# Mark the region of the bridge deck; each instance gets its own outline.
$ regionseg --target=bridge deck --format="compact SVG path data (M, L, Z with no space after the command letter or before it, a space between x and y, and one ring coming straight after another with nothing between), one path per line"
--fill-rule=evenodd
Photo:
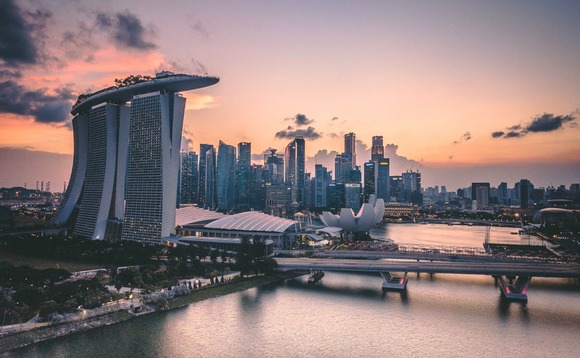
M406 272L429 273L466 274L547 277L580 278L580 265L572 264L537 262L488 262L436 261L432 262L426 261L390 260L324 259L308 258L276 258L278 269L284 270L299 269L330 271L369 272Z

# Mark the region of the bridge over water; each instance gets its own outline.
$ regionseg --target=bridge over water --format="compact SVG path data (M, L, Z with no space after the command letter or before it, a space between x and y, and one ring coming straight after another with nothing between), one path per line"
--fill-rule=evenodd
M497 279L503 295L508 299L527 300L527 288L532 277L547 277L580 278L580 265L555 262L514 261L506 262L462 260L462 259L443 261L428 260L424 261L404 259L378 259L370 260L366 259L300 258L276 258L279 270L290 270L299 269L316 271L377 272L383 276L384 281L382 286L384 289L401 290L406 289L408 272L436 274L434 273L484 275L490 275ZM392 276L391 272L403 272L403 276ZM516 283L512 284L512 278L516 278ZM505 277L510 278L507 284Z

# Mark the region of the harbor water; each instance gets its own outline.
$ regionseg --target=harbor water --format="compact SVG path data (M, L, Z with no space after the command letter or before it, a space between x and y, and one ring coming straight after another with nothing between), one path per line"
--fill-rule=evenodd
M492 277L484 276L411 274L406 292L383 292L381 288L382 278L377 274L328 273L317 284L308 284L305 276L196 303L181 309L156 313L118 324L43 342L8 353L10 357L306 357L545 357L577 357L580 350L580 286L577 280L534 278L528 291L528 304L503 301ZM371 236L389 238L399 243L464 246L481 246L485 234L485 227L410 224L406 225L388 224L372 231ZM491 243L543 244L540 240L511 234L514 228L492 228Z

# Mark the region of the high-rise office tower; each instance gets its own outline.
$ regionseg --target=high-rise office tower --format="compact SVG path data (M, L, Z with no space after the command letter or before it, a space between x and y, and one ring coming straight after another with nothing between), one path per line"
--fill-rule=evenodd
M75 235L100 240L105 238L133 240L150 243L160 243L162 237L169 236L175 228L175 208L177 200L177 181L180 159L180 146L185 100L178 92L209 86L218 82L219 78L200 76L178 75L168 72L160 72L155 78L138 76L131 76L114 86L92 93L81 95L72 108L73 120L74 150L73 166L67 190L54 218L55 223L72 225Z
M385 203L390 201L390 161L387 157L376 161L376 199L384 199Z
M232 210L235 206L235 180L236 150L234 146L228 145L221 141L220 141L218 146L217 165L217 172L216 177L217 181L217 204L218 210L227 211Z
M371 156L371 160L375 162L377 162L382 159L384 159L384 152L383 137L381 136L373 136L372 139Z
M217 208L217 168L216 164L217 160L216 150L212 147L206 151L205 160L205 193L204 208L215 209Z
M529 203L530 195L533 189L533 186L531 182L527 179L521 179L519 188L520 194L520 207L523 208L527 208L529 207Z
M200 144L199 164L198 177L199 175L198 184L198 202L200 207L205 207L206 195L206 164L206 154L208 150L209 150L215 147L210 144Z
M198 156L196 152L192 151L182 150L181 155L181 165L179 199L179 204L191 204L197 202L198 169Z
M364 180L363 195L363 199L365 203L369 200L371 194L376 194L376 162L371 160L371 161L364 163Z
M284 154L280 153L276 153L276 149L271 149L269 154L264 154L264 178L265 182L270 183L280 184L284 182Z
M404 173L402 173L403 189L405 191L413 192L414 191L421 191L421 173L417 171L418 172L412 171L408 171Z
M285 151L285 182L290 185L292 189L292 202L301 202L302 193L305 181L305 140L301 137L296 137L293 141L288 144Z
M335 183L350 183L350 175L353 170L352 165L351 158L349 154L344 153L342 154L337 154L335 158Z
M349 133L345 134L344 138L345 144L344 153L351 158L351 161L352 169L356 169L356 138L355 133L350 132L352 133Z
M315 176L313 180L314 181L313 204L314 207L327 207L327 193L330 182L330 175L325 167L320 164L315 164Z
M259 211L263 209L265 204L265 187L266 183L264 173L265 173L264 166L260 165L252 165L250 168L250 181L249 204L250 208L254 210Z
M238 158L236 168L236 207L242 210L248 210L250 207L250 196L251 174L251 143L247 142L242 142L238 144Z
M477 209L483 208L489 204L490 190L490 183L472 183L471 188L471 195L472 201L475 200L477 201Z
M359 212L361 205L361 186L360 182L358 183L349 183L345 184L345 208L351 208L355 212Z

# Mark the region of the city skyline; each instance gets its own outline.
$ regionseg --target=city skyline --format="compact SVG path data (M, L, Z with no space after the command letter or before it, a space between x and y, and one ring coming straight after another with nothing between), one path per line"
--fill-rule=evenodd
M574 15L580 13L580 3L559 1L547 3L431 2L402 3L306 2L267 4L259 2L170 3L161 15L152 1L133 8L129 1L105 2L96 7L88 2L39 5L28 1L8 1L0 5L10 21L2 21L0 40L4 50L0 51L0 166L0 186L34 186L35 181L50 181L54 191L68 180L72 164L73 142L70 109L78 94L114 85L114 79L134 75L154 75L157 70L216 75L222 79L221 84L196 93L184 92L187 102L183 145L197 151L200 143L251 142L254 156L262 156L270 147L281 151L298 134L306 139L306 169L313 174L314 162L334 161L334 155L343 153L344 133L356 133L358 166L370 159L371 137L383 136L386 157L391 159L391 175L410 169L423 171L424 186L445 185L451 190L477 181L512 184L526 177L538 187L580 182L580 129L577 125L580 87L580 47L580 27Z

